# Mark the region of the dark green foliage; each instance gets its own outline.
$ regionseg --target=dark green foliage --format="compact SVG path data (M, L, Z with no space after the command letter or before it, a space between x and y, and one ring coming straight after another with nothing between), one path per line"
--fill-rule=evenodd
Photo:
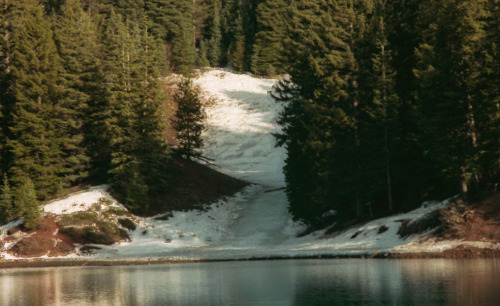
M39 191L38 196L44 198L58 190L69 181L64 177L66 156L64 149L65 143L71 139L71 134L68 130L64 117L71 110L64 104L67 92L59 83L61 74L60 60L53 40L49 22L44 19L42 8L37 1L30 1L26 0L19 3L24 13L17 16L15 20L18 27L13 33L13 46L12 50L10 90L13 96L12 115L9 125L10 136L7 144L12 160L8 166L12 182L17 185L27 177L31 178Z
M169 45L171 51L169 55L170 64L173 70L180 73L190 73L194 67L196 62L196 50L195 52L196 40L195 33L196 29L193 15L194 9L192 0L145 0L146 14L152 22L151 31L155 36L160 38Z
M220 15L222 6L221 5L221 0L215 0L213 4L212 10L213 14L208 27L208 48L207 57L210 62L212 66L216 67L220 64L222 55L222 44L221 19Z
M60 99L67 112L60 114L61 126L65 125L70 137L64 143L64 151L68 157L64 175L69 181L74 182L86 177L89 163L88 153L84 145L84 123L89 101L99 99L97 95L99 85L96 81L100 78L99 69L99 60L100 51L98 43L98 35L96 26L84 11L78 0L68 0L61 8L61 13L54 27L54 36L63 68L61 75L61 83L67 90L66 97Z
M120 225L127 229L131 231L135 230L137 227L136 225L131 219L127 218L119 218L118 221Z
M18 185L15 190L14 195L14 211L24 218L24 227L28 229L33 229L37 227L39 223L39 219L41 214L41 210L38 203L37 196L33 182L28 178L24 178Z
M429 198L440 198L460 191L466 196L497 188L500 177L500 10L498 0L391 1L373 0L338 1L276 0L99 0L2 0L0 6L0 173L10 176L3 186L0 210L3 221L23 215L29 227L35 226L37 211L32 204L68 186L80 183L88 177L110 183L119 199L136 212L146 212L150 203L162 197L169 180L166 165L168 149L163 138L166 126L163 113L163 95L158 77L170 69L189 75L194 67L232 65L237 72L251 71L260 75L287 74L276 87L274 98L286 106L279 120L284 130L276 139L288 150L285 171L290 210L296 218L315 223L325 211L336 210L338 218L362 217L368 213L365 203L370 202L375 213L406 210ZM186 158L196 157L200 146L203 114L198 97L188 81L183 81L176 97L180 106L176 124L181 142L180 151Z
M232 40L228 50L228 63L231 64L234 69L239 72L243 72L246 68L245 55L245 36L243 30L243 21L240 15L235 22L235 29L233 35L233 40Z
M108 80L106 91L107 97L105 104L100 107L99 112L95 114L104 119L103 128L107 131L100 142L109 155L103 158L108 161L108 172L113 178L113 188L120 194L125 205L136 212L147 210L149 203L148 197L149 193L165 183L164 165L167 157L167 149L163 136L165 129L162 103L163 99L158 76L158 42L146 30L135 25L130 25L123 22L120 15L112 12L107 24L105 38L108 43L106 47L104 63Z
M498 81L498 2L477 0L451 1L315 1L294 1L288 11L290 15L283 52L286 70L291 79L280 81L274 98L286 106L280 120L284 133L278 136L278 144L285 145L289 155L284 168L291 213L309 223L315 223L322 213L331 209L337 210L339 218L368 215L364 204L369 202L375 213L408 209L417 206L424 199L448 196L462 190L464 197L469 191L492 190L498 184L499 146L499 124ZM271 2L262 3L262 9Z
M481 78L478 81L479 98L484 102L479 105L480 110L475 114L477 119L476 126L479 135L477 139L478 153L476 161L476 171L484 186L490 190L498 187L493 187L500 182L500 142L497 140L500 139L500 88L498 85L500 82L500 6L499 0L489 0L484 2L486 14L484 26L485 32L483 46L485 51L481 59L482 66L487 68L482 70Z
M207 58L207 45L205 42L205 40L202 40L201 42L200 40L198 52L197 65L199 67L206 67L210 66L210 62Z
M253 46L252 65L252 72L259 75L276 75L285 72L283 55L284 49L283 43L287 33L287 26L288 20L287 15L288 1L282 0L267 0L258 5L257 11L257 32L255 36L255 42Z
M2 224L7 222L11 220L14 215L13 202L13 196L7 176L5 175L3 180L3 184L0 190L0 221Z
M201 134L204 128L203 123L205 116L204 110L197 92L194 89L191 79L183 79L179 84L179 89L174 96L174 100L178 105L178 109L176 113L176 118L172 124L177 132L177 139L179 144L178 151L181 155L188 159L198 156L200 154L197 150L201 148L203 144Z
M280 122L291 125L287 128L293 132L286 135L284 143L289 153L285 168L291 210L308 210L307 217L301 217L311 222L323 212L333 208L338 209L343 216L353 214L352 205L345 204L358 202L358 191L353 184L355 169L358 165L356 152L357 140L357 125L354 111L359 103L356 96L348 93L354 84L355 66L351 45L356 37L350 30L357 24L352 7L326 1L312 4L299 0L291 9L293 23L290 26L289 40L285 42L286 56L290 64L289 71L291 79L287 90L294 91ZM295 182L300 186L294 186L293 180L300 177L306 183ZM300 196L294 199L293 193ZM292 82L296 88L290 88ZM343 186L334 187L339 184Z
M419 142L423 144L426 157L441 170L436 174L446 186L457 186L451 190L441 190L449 193L460 190L465 197L468 190L467 185L477 179L477 172L474 165L474 160L477 153L478 144L477 115L482 112L485 102L477 91L478 82L483 70L479 63L479 55L483 49L484 26L482 22L485 13L482 9L481 1L442 1L423 6L423 11L428 18L428 27L423 35L423 42L417 52L419 64L416 74L419 79L418 103L420 115L419 121L422 132Z

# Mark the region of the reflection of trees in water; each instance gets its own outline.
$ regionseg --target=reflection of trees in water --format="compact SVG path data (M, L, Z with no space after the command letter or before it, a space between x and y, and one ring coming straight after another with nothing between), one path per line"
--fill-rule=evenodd
M373 305L496 305L500 298L500 259L460 260L445 259L413 260L372 260L352 259L348 260L309 260L263 261L186 264L150 266L100 267L25 269L4 270L0 274L0 305L172 305L238 305L244 303L250 304L295 305Z
M361 260L342 260L326 261L305 270L298 276L301 280L296 290L296 305L305 305L313 301L319 305L347 304L362 305L366 304L395 305L497 305L500 298L500 259L460 260L446 259L410 260Z
M496 259L434 259L432 260L419 260L413 261L409 260L401 261L402 270L404 274L403 279L412 284L422 284L427 288L431 288L424 292L419 292L423 295L430 295L429 300L432 296L432 301L440 302L442 298L442 304L455 305L497 305L500 300L500 260Z

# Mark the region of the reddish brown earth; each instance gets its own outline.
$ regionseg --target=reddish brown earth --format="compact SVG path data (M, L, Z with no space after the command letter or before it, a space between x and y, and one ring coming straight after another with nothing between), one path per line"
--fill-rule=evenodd
M59 227L55 221L55 217L51 216L47 216L42 218L38 229L22 232L23 238L10 249L11 254L17 257L38 257L46 255L50 257L63 256L73 252L75 248L74 243L70 237L64 234L59 232ZM10 235L5 241L14 240L13 235Z
M471 205L471 209L474 213L474 217L470 225L468 232L467 240L476 241L485 239L500 242L500 192L495 194Z
M156 203L150 207L150 211L144 214L144 216L152 216L173 211L184 211L194 209L203 209L204 204L209 204L226 196L232 196L244 187L248 185L248 183L223 174L201 164L172 155L168 162L167 169L171 179L162 194L151 199L151 203Z
M446 239L460 239L466 241L483 241L495 243L500 243L500 192L496 192L480 200L466 204L466 212L460 216L455 216L455 223L450 226L446 226L438 233L428 236L427 239L445 240ZM472 258L495 257L500 257L500 249L487 249L464 246L459 247L441 252L422 253L388 254L384 257L395 258Z
M376 258L380 258L385 257L385 258L406 259L414 259L437 258L450 258L454 259L463 258L496 258L500 257L500 249L487 249L471 247L464 246L460 246L453 249L442 251L444 252L424 252L420 253L386 254L379 255L378 253Z

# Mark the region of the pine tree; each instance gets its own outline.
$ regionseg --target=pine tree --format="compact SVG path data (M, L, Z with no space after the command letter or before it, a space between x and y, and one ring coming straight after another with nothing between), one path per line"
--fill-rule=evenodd
M359 117L359 151L361 167L357 184L364 190L364 200L371 203L377 203L380 209L392 212L396 209L393 199L394 190L395 178L392 172L397 169L393 160L399 143L400 133L398 125L400 102L395 90L395 76L392 65L392 51L388 39L389 31L386 20L386 4L382 1L377 1L374 13L366 19L366 32L356 53L359 65L358 75L360 108Z
M207 49L207 45L205 41L206 40L201 40L199 44L198 56L197 61L197 66L200 67L206 67L210 66L210 62L207 57L207 53L208 53Z
M168 183L168 174L166 168L169 156L169 149L165 140L165 133L167 126L164 105L165 96L163 92L158 70L160 59L159 45L158 40L148 33L147 29L142 29L137 46L140 50L137 61L139 72L137 76L137 88L140 93L140 97L134 105L134 110L135 116L133 128L135 132L134 142L135 146L134 154L137 158L140 172L140 176L133 177L136 185L141 184L142 179L145 183L149 191L149 195L163 194L165 187ZM143 196L138 199L145 199Z
M7 170L10 158L9 149L6 144L9 134L9 124L12 120L13 106L15 98L11 88L12 84L12 61L14 42L14 33L20 29L21 24L16 21L22 10L22 5L18 2L4 0L0 7L0 120L0 166L3 171Z
M29 178L24 178L18 185L15 190L14 203L15 211L22 212L22 216L24 219L24 226L28 229L34 229L38 226L41 213L41 210L38 202L34 184Z
M134 23L123 22L120 15L113 12L108 20L104 38L106 42L104 66L107 82L105 103L96 109L95 117L102 118L100 124L106 132L101 134L104 138L99 142L107 155L103 159L107 168L107 172L112 178L112 186L120 195L125 204L135 212L146 212L149 206L149 195L158 190L160 185L165 185L166 181L164 168L168 156L168 152L164 137L165 127L163 111L163 96L158 78L158 64L159 60L158 41L149 33L148 28Z
M61 69L49 22L44 19L42 6L35 0L24 0L18 2L23 12L15 20L19 28L13 33L12 72L11 88L14 99L11 122L9 124L10 137L7 143L12 159L9 168L12 182L16 185L27 177L33 180L40 198L44 198L60 189L66 182L63 176L66 156L63 147L68 135L66 130L60 126L59 115L68 111L62 101L65 97L65 89L58 84Z
M272 75L279 74L285 71L284 69L283 48L283 42L286 36L287 18L287 9L288 3L284 0L267 0L259 5L257 11L257 31L253 48L252 65L252 72L259 75Z
M435 175L440 178L443 185L440 189L448 194L460 190L463 196L467 196L469 183L478 180L474 165L478 145L477 140L478 135L476 114L482 103L477 95L477 81L481 73L478 56L482 48L481 43L485 34L482 22L484 15L482 0L455 1L451 0L431 3L423 10L431 24L424 33L424 42L418 50L420 65L416 71L420 81L419 100L420 122L422 131L421 142L425 147L428 157L439 170Z
M486 16L484 25L485 33L482 49L486 52L482 52L481 60L482 66L481 75L478 80L478 98L481 102L476 105L476 127L478 134L477 141L478 153L476 161L477 172L483 189L490 190L494 190L500 181L500 144L498 140L500 137L500 89L498 85L500 82L500 35L500 4L498 0L489 0L484 2L484 8L486 12Z
M298 1L291 7L292 19L285 50L292 84L296 84L294 96L285 107L285 116L281 118L282 125L290 124L289 129L296 132L289 134L285 144L288 152L285 168L285 173L291 212L301 210L304 214L294 216L310 222L327 210L336 209L343 215L351 214L352 206L345 203L354 202L356 193L349 184L350 180L341 180L355 172L355 121L351 110L355 100L347 91L351 85L355 69L350 43L353 38L353 10L345 3L332 3L324 0L314 4L304 1Z
M146 13L152 22L151 32L169 45L171 49L169 56L170 64L174 71L181 73L190 73L194 67L196 62L196 56L195 45L196 40L195 27L193 17L194 10L193 5L193 0L145 0Z
M246 66L245 57L245 37L243 27L243 23L241 15L239 15L235 22L235 27L233 39L230 46L228 51L229 55L229 62L236 71L241 72L245 71Z
M174 96L174 100L178 105L178 109L176 113L176 118L173 123L174 124L174 128L177 132L177 139L179 144L178 151L179 153L189 160L193 157L199 156L200 154L197 150L202 147L203 143L201 136L201 134L204 128L203 123L205 115L200 99L195 91L191 79L184 79L179 84L179 90Z
M110 17L107 22L104 38L107 42L105 46L104 68L108 79L106 91L106 104L102 105L100 113L96 114L105 120L101 123L106 129L101 142L105 150L109 155L105 157L107 172L111 177L112 186L118 192L127 194L128 186L132 184L132 180L141 174L137 172L140 168L138 160L134 153L136 133L134 129L136 112L134 112L135 104L139 101L141 94L140 84L135 77L139 72L137 63L138 51L135 47L135 38L134 28L123 22L121 15L112 10ZM128 194L123 200L125 205L129 205L138 212L139 204L133 199L133 195ZM145 183L141 186L134 186L134 190L143 190L147 195L147 187ZM142 205L147 206L148 198L143 198ZM134 179L133 184L143 180Z
M222 35L221 30L221 20L220 13L222 8L220 0L215 0L213 4L212 10L213 14L208 27L208 47L207 57L210 62L210 65L216 67L220 65L222 53L221 46Z
M0 221L2 224L11 220L15 213L13 209L13 197L8 179L6 175L4 175L2 188L0 190Z
M174 3L169 0L145 0L145 11L152 23L150 31L157 37L161 39L166 42L170 40L170 36L169 29L173 28L171 15L170 15L173 10L174 9L170 6Z
M98 80L102 77L99 70L100 49L98 43L99 38L96 25L83 10L79 0L68 0L61 8L61 13L54 27L54 35L63 67L63 71L61 75L63 84L68 91L66 99L62 100L68 112L60 116L62 120L61 124L65 125L71 137L64 144L64 150L68 156L66 168L66 177L73 182L88 175L89 157L84 145L84 123L88 110L88 103L99 98L99 89L100 85Z
M148 0L114 0L114 7L116 11L125 18L134 22L143 22L145 15L145 2Z

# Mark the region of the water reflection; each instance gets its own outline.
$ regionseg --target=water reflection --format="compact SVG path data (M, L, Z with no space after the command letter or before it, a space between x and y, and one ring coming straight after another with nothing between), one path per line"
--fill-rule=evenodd
M340 304L363 305L367 304L392 305L496 305L500 299L500 259L476 260L444 260L306 260L206 263L151 266L58 268L28 269L7 269L0 271L0 305L194 305L327 305Z

